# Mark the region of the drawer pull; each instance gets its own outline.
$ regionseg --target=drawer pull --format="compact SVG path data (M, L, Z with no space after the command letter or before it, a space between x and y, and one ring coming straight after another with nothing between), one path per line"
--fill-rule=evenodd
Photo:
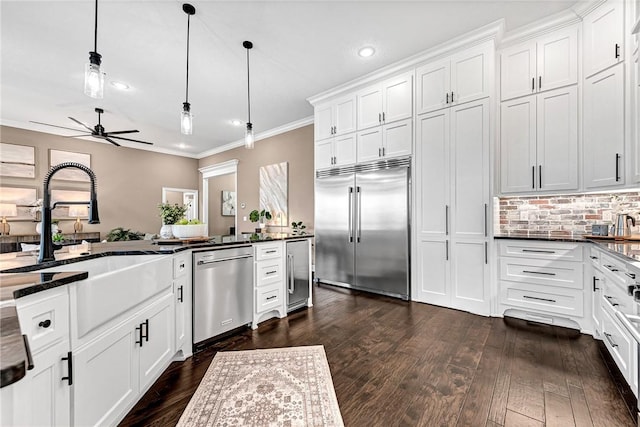
M52 322L51 321L50 319L46 319L46 320L39 322L38 326L45 329L50 327Z
M604 295L605 299L614 307L619 306L619 303L615 302L615 301L612 296L610 296Z
M267 296L266 301L274 300L273 299L277 298L277 295L273 295L273 296L268 297Z
M540 253L555 254L556 252L557 251L547 250L542 250L526 249L522 249L522 252L536 253Z
M67 361L68 372L68 376L62 377L61 380L67 380L69 386L73 385L73 364L72 353L73 352L69 351L66 357L61 358L62 361Z
M595 256L593 256L591 254L590 259L591 259L595 260L599 258Z
M268 275L275 274L278 272L275 270L271 270L273 271L269 271L264 274Z
M178 289L179 294L178 297L178 302L182 303L183 301L183 285L180 285Z
M601 288L596 287L596 282L600 280L600 279L594 276L593 277L593 292L595 292Z
M612 339L612 335L605 332L605 334L604 332L605 337L609 343L613 348L618 347L618 343L617 345Z
M542 272L526 270L523 270L523 273L536 274L540 275L555 276L556 274L557 273L546 272Z
M545 298L535 297L524 295L523 298L527 299L543 301L547 302L556 303L556 300L550 299Z
M278 251L276 250L268 250L264 252L268 254L276 253Z
M618 272L619 270L613 266L611 265L604 265L604 267L605 267L611 271L614 272Z
M625 275L632 279L635 279L636 278L636 274L632 273L625 272Z

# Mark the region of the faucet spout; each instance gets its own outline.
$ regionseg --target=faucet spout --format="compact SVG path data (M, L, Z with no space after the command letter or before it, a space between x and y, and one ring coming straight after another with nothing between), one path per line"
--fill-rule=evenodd
M68 168L75 168L84 172L89 176L91 183L90 201L88 202L89 208L89 224L100 224L98 209L96 183L97 179L93 171L84 165L73 162L65 162L52 167L44 178L43 188L43 200L41 221L42 225L41 229L40 250L38 262L54 261L54 246L52 237L51 224L52 209L51 202L51 196L49 188L52 177L60 170Z

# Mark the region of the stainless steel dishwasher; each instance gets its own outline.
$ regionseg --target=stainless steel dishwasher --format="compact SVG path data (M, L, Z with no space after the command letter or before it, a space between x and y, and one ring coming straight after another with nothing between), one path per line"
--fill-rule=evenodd
M193 343L195 349L200 348L209 339L244 325L248 325L252 322L253 294L253 249L250 245L228 249L210 250L193 253L194 269L193 296Z

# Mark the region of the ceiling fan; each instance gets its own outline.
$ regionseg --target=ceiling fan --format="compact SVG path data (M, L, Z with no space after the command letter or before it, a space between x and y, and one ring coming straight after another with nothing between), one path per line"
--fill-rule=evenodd
M106 132L104 127L101 124L101 115L105 111L101 108L95 108L95 111L98 115L98 124L92 128L72 117L67 117L71 120L87 129L87 133L85 134L68 136L69 137L75 137L92 136L92 137L105 140L116 146L120 146L121 145L117 142L113 139L118 139L150 145L154 143L122 137L117 135L140 132L137 130L129 130ZM66 127L34 121L30 121L33 123L70 130L78 131L80 129Z

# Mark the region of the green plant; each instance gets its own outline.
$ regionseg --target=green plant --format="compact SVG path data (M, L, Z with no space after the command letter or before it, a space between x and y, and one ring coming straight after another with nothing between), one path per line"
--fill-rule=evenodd
M163 224L168 225L173 225L182 218L183 218L188 208L189 207L185 205L181 206L177 204L162 203L158 205L160 212L160 217L162 218Z
M249 218L251 222L257 222L264 223L264 219L271 220L272 216L270 212L264 209L262 211L254 210L250 212Z
M117 227L109 231L107 235L107 242L121 241L138 240L143 240L144 234L139 232L133 231L129 229L125 229L121 227Z
M301 231L305 229L306 229L306 225L304 225L302 221L295 222L295 221L291 223L292 229L295 231Z
M52 241L57 243L61 243L64 242L64 238L62 234L58 232L52 235Z

